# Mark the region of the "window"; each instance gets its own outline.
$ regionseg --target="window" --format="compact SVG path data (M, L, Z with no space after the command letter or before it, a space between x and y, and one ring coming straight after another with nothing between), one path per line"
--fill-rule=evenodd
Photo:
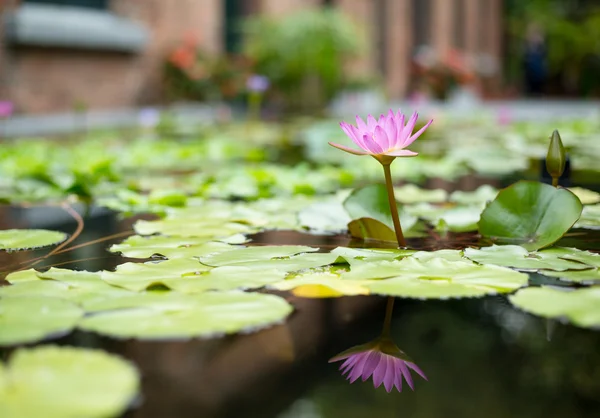
M101 10L108 9L108 0L24 0L24 3L44 4L66 6L79 7L84 8L97 9Z

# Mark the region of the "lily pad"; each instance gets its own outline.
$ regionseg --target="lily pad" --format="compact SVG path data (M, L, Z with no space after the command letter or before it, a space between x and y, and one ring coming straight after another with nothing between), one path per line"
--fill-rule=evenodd
M351 221L348 225L348 230L351 236L357 238L367 241L371 240L389 242L396 242L397 240L394 230L385 224L376 219L364 217Z
M38 229L12 229L8 230L0 230L0 250L10 251L14 251L38 248L58 244L62 242L67 238L67 234L62 232Z
M579 187L570 187L569 190L578 197L583 205L595 204L600 202L600 193L587 189Z
M358 248L338 247L330 252L344 259L349 265L360 264L367 262L387 260L389 261L402 258L414 254L415 250L397 249L368 249Z
M206 218L202 220L198 219L191 220L185 217L179 218L171 218L154 221L139 220L134 226L135 232L141 235L151 235L159 233L167 236L188 237L204 238L207 240L214 240L225 239L236 234L244 234L257 232L257 229L244 224L223 220Z
M97 313L87 316L80 322L79 327L86 330L121 338L160 339L172 338L183 339L195 337L205 337L260 329L283 321L285 317L291 313L292 307L282 298L273 295L233 291L231 292L209 292L192 295L185 295L172 292L150 292L137 294L131 297L109 300L95 306Z
M369 294L369 289L363 285L368 281L342 280L339 275L333 273L323 272L310 272L270 285L269 287L276 290L286 291L291 290L293 294L300 297L315 298L324 298L346 296L365 295Z
M128 238L120 244L115 244L110 247L109 251L114 252L120 252L123 256L133 258L149 258L155 255L160 255L170 259L173 258L190 258L196 256L200 256L215 252L220 252L238 248L225 242L209 241L205 238L194 238L172 237L159 235L153 236L144 236L136 235Z
M411 204L424 202L439 203L446 201L448 194L444 189L424 189L412 184L407 184L403 186L394 188L395 195L397 200L405 204Z
M17 296L13 297L1 297L0 302L0 346L13 345L34 342L50 337L62 335L71 331L83 314L82 310L74 304L66 300L52 297Z
M133 401L139 391L139 376L134 366L119 357L97 350L69 347L42 346L30 349L19 349L10 359L0 376L0 409L6 418L31 418L35 417L56 418L72 417L101 418L121 415Z
M449 201L465 205L469 205L484 204L495 199L498 193L497 189L491 186L487 185L482 185L474 191L470 192L457 190L457 191L452 192L449 198Z
M527 181L520 181L501 191L495 200L489 204L483 212L479 224L479 231L482 236L498 244L518 244L531 251L546 247L552 244L562 237L575 223L581 214L583 206L577 197L568 190L537 182Z
M559 319L565 319L575 325L583 327L596 327L600 326L600 287L593 287L578 289L568 289L548 287L541 287L537 288L529 288L521 290L509 298L512 304L525 311L543 317Z
M595 229L600 229L600 203L595 205L584 206L581 216L577 223L575 225L576 228Z
M415 298L422 298L445 299L453 297L476 297L491 294L511 292L527 284L528 275L502 267L486 265L482 266L467 262L453 262L442 259L433 259L426 261L421 261L411 257L407 257L397 263L399 268L395 274L390 271L383 275L389 277L384 280L377 280L364 285L373 293L392 296ZM369 274L366 268L364 275ZM352 276L356 280L360 277Z
M578 270L589 269L591 266L582 263L561 258L550 250L545 250L531 253L521 246L513 245L508 245L500 246L494 245L494 246L477 249L468 248L464 250L465 257L481 264L492 264L500 266L511 267L524 270L537 270L544 269L560 271L569 270Z
M181 278L163 280L164 285L172 289L184 293L198 293L210 290L217 290L221 291L237 289L257 289L269 284L278 282L284 279L287 274L283 271L272 269L261 269L259 270L243 266L225 266L213 268L214 269L196 274L184 274Z
M564 281L580 283L589 284L598 284L598 281L600 281L600 269L596 268L591 269L576 271L545 272L544 273L545 275L553 277L557 277Z

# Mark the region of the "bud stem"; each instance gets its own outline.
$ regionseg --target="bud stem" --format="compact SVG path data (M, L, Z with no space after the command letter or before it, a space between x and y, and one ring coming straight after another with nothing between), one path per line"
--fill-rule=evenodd
M391 326L391 322L394 304L395 298L393 297L388 297L384 322L382 333L383 338L384 337L389 337L390 335Z

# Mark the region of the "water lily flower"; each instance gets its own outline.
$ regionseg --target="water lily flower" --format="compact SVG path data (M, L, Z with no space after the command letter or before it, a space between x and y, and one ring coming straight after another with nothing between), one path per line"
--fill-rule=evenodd
M396 114L390 109L387 115L381 115L378 121L372 115L368 115L366 123L361 117L356 116L356 126L343 122L339 123L342 129L360 149L355 149L331 142L329 144L346 152L357 155L370 155L377 159L384 164L390 164L395 157L411 157L419 154L407 149L434 121L431 120L417 132L412 134L418 118L416 111L405 125L405 115L399 110Z
M340 367L342 374L347 374L347 379L352 383L361 378L363 382L367 380L372 376L375 388L383 384L388 393L395 387L401 393L404 379L409 387L414 391L414 382L410 371L411 369L424 379L428 380L426 376L416 364L387 337L380 337L374 341L354 347L341 353L329 360L329 362L334 362L345 360Z

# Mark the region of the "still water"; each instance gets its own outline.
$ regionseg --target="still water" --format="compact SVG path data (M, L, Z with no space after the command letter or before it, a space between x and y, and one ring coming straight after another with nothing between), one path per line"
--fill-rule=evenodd
M129 359L139 368L142 378L142 395L124 416L133 418L240 417L314 418L393 417L599 417L600 406L600 333L530 316L513 308L501 297L440 301L396 300L391 325L391 339L427 374L428 382L413 374L415 391L404 385L403 391L387 393L383 386L375 389L372 380L348 383L338 370L340 363L328 363L328 359L349 348L373 340L381 332L386 304L386 298L370 296L317 300L284 295L296 308L285 324L250 334L203 340L143 342L132 340L119 341L89 333L77 332L56 340L60 344L101 348ZM58 264L70 268L93 270L113 268L124 260L104 251L110 243L121 241L121 237L84 246L42 261L36 268ZM5 209L4 222L14 227L43 227L73 232L75 225L67 219L60 222L60 209L45 208L41 217L25 211ZM130 229L132 219L120 220L111 213L97 212L86 224L85 231L73 245L85 244ZM345 236L320 238L283 233L270 233L255 237L254 244L302 244L329 247L352 244ZM5 268L45 253L39 251L4 255L0 261ZM598 234L569 236L581 248L598 248ZM458 247L474 237L467 236L453 241ZM412 243L430 249L434 241ZM50 227L52 218L59 221Z

